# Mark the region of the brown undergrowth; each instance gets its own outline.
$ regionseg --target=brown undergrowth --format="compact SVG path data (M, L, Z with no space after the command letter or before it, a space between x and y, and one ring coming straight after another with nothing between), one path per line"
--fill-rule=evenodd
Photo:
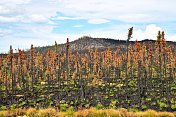
M28 108L30 109L20 109L8 110L0 111L0 117L176 117L176 112L159 112L152 110L147 110L143 112L131 112L126 109L120 108L122 109L101 109L99 110L95 108L85 109L74 112L69 110L65 112L61 112L53 108L43 109L39 109L39 110L32 108Z

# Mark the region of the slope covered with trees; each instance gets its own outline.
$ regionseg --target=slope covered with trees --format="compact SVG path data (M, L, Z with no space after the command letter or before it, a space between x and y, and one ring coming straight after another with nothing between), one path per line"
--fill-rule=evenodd
M81 108L97 107L100 108L118 108L122 107L127 108L132 108L142 110L149 109L175 111L176 109L176 50L172 46L168 46L164 36L164 32L159 32L156 41L138 42L127 44L124 41L121 46L117 46L115 42L112 48L108 47L103 49L87 47L83 45L78 49L76 45L74 51L71 47L75 46L70 44L68 38L66 44L61 46L56 43L53 49L48 48L47 52L44 51L40 52L32 46L29 52L25 52L19 49L17 53L14 54L11 46L7 56L1 56L0 61L0 109L9 108L25 107L46 108L51 106L56 108L65 109L72 106L76 109ZM82 52L79 50L83 48L87 48L87 52ZM101 47L105 44L99 42L96 46Z

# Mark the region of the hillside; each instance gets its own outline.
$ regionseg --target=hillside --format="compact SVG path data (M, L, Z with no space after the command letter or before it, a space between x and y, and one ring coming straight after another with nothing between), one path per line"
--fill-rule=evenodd
M86 50L90 48L91 49L95 48L102 49L109 47L113 48L117 46L121 46L126 44L126 41L124 40L119 40L104 38L94 38L86 36L85 36L83 37L82 37L78 39L71 42L70 43L70 50L75 51ZM50 45L52 46L38 47L36 47L36 50L40 52L46 52L48 49L49 48L53 50L54 50L54 45ZM62 50L66 49L65 48L65 44L59 44L59 46L61 49Z
M126 48L126 40L113 39L107 38L96 38L86 36L79 38L76 40L70 42L70 50L73 52L87 52L88 49L95 49L95 48L99 50L99 51L103 51L107 49L107 48L111 48L111 50L116 50L117 47L120 47L122 51L123 49L125 52ZM55 50L55 46L53 42L53 45L46 46L40 47L35 47L36 52L42 53L46 53L47 52L49 48L54 51ZM145 39L141 41L138 41L140 44L145 43L147 46L149 42L152 42L153 46L155 45L155 40L147 39ZM176 42L168 41L167 40L167 45L170 46L174 50L175 47L176 49ZM65 51L65 47L66 43L62 44L58 44L58 48L59 47L61 51ZM135 43L135 41L129 41L129 44L133 46ZM4 57L7 55L5 54L0 54L0 57ZM28 52L30 48L26 51Z
M78 39L71 42L70 43L70 50L75 51L79 51L88 50L89 48L92 49L96 48L100 50L104 50L109 47L110 48L113 50L114 49L117 47L122 47L123 49L125 44L126 46L126 40L121 40L106 38L94 38L86 36L82 37ZM36 47L36 50L40 52L46 52L48 49L49 48L53 50L54 50L54 45L50 46L38 47ZM153 44L154 46L155 40L144 39L144 40L138 42L142 44L144 41L147 45L150 40ZM167 44L173 48L175 48L176 46L176 42L167 41ZM65 44L59 44L59 48L60 46L61 50L64 50L65 48ZM136 42L134 41L133 41L128 42L132 45Z

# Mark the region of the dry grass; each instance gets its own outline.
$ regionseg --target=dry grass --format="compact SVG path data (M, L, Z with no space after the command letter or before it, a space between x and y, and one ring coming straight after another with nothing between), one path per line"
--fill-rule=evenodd
M57 114L56 110L51 108L47 108L49 109L40 109L38 113L39 117L55 117Z
M81 110L77 112L76 111L74 115L76 116L74 117L87 117L89 113L89 110L87 109L83 109L85 110Z
M136 112L136 115L139 117L157 117L157 112L153 110L149 110L151 109L148 110L144 112Z
M175 113L167 112L159 112L158 115L160 117L176 117L176 115L173 114Z
M149 110L142 112L130 112L126 110L128 109L117 109L119 110L111 109L104 109L98 110L95 108L86 109L80 110L71 114L68 111L64 112L58 112L54 109L53 108L43 109L38 110L33 108L28 108L30 109L16 109L12 110L0 111L0 117L16 117L20 116L27 117L176 117L176 113L166 112L157 112L153 110Z
M176 117L176 112L173 113L175 117Z
M168 112L157 112L153 110L148 110L144 112L138 112L135 114L139 117L175 117L174 113Z
M8 117L12 117L21 116L26 114L26 110L25 109L21 109L19 108L20 109L15 109L6 111L2 111L2 113L0 110L0 116L1 116L4 117L2 116Z
M29 108L26 112L26 115L30 117L34 117L37 116L38 110L37 110L33 108Z

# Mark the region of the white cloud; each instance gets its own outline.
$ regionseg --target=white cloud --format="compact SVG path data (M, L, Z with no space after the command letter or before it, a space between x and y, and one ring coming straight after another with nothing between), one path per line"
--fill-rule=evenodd
M35 43L41 45L52 44L56 39L61 43L65 42L67 37L71 37L71 41L78 37L86 35L90 35L94 37L103 37L121 39L126 39L127 35L127 29L133 25L130 24L134 23L134 33L133 38L134 40L138 39L139 40L149 38L156 39L157 31L163 29L153 24L159 24L170 22L175 22L176 13L175 8L176 0L132 0L134 1L128 0L41 0L0 0L0 36L3 37L1 41L1 47L13 43L16 47L22 45L27 48L29 48L31 43ZM106 23L113 20L118 21L120 20L124 25L115 25L111 27L107 27L88 30L80 33L67 35L71 32L66 30L64 34L57 34L53 32L54 25L59 25L58 21L54 22L53 20L87 20L88 23L93 24L99 24ZM176 35L168 35L167 40L176 40ZM147 25L145 29L141 28L140 26L144 26L147 24L151 24L153 25ZM82 27L81 23L80 25L73 25L73 27ZM140 21L141 25L138 27L136 27ZM19 41L23 43L14 44ZM6 27L6 29L2 29L2 27ZM169 25L174 29L174 26ZM63 16L58 16L60 14Z
M60 16L52 19L57 20L81 20L86 18L80 17L66 17Z
M3 37L7 35L12 34L13 31L9 29L0 29L0 37Z
M64 14L69 16L86 17L87 19L94 18L98 18L111 19L124 21L129 22L139 22L137 21L144 22L149 22L154 21L152 22L165 21L173 21L176 16L175 7L176 1L174 0L160 1L162 0L132 0L134 1L128 0L117 0L119 1L113 0L91 0L87 1L83 0L71 0L67 1L59 0L60 4L59 11Z
M168 41L172 41L176 42L176 35L171 35L173 36L167 36L166 39Z
M157 36L158 32L158 31L162 31L162 28L159 27L154 24L149 24L151 25L147 25L145 30L144 31L140 29L139 29L135 31L134 29L133 40L137 40L136 39L138 40L149 39L154 39L155 40Z
M132 0L134 1L128 0L117 0L119 1L113 0L88 0L90 1L84 0L47 0L43 1L39 0L1 0L0 3L0 16L1 14L5 15L10 14L12 15L8 17L13 17L15 12L15 16L17 15L21 15L24 17L23 20L27 20L28 17L34 14L40 14L41 16L36 18L35 16L34 21L34 22L39 19L43 21L46 17L49 21L49 19L55 17L59 20L76 20L85 19L89 20L89 22L94 19L103 19L118 20L128 22L147 22L151 23L152 22L171 21L175 20L176 15L175 8L176 1L174 0L160 1L162 0ZM65 15L61 17L56 17L58 12L59 13ZM66 16L73 16L71 17L64 17Z
M92 19L88 20L88 23L93 24L102 24L110 22L109 20L103 19Z
M49 21L48 18L47 18L42 15L41 15L33 14L35 15L30 15L26 17L27 16L22 15L12 16L0 16L0 22L1 24L10 23L41 23L52 24L52 21Z
M58 11L58 3L55 3L47 0L42 2L39 0L38 1L32 0L1 0L0 3L0 17L1 15L0 23L45 23L49 24L51 23L50 18L56 16L56 15Z
M126 25L116 25L112 27L108 28L103 28L91 30L92 31L83 32L84 35L89 35L93 37L104 38L109 38L116 39L125 40L127 39L128 29L133 25L129 25L125 24ZM134 37L130 40L135 41L137 38L137 40L141 40L148 39L156 40L158 32L158 31L162 31L164 30L160 27L154 24L148 24L150 25L146 25L144 29L142 26L138 26L134 25L133 24L134 30L132 37ZM165 33L166 33L165 37L167 41L176 41L176 35L168 35L166 31Z
M5 16L9 15L17 13L15 12L20 12L18 9L11 6L12 7L8 7L4 5L5 6L1 5L0 6L0 15L7 15Z
M11 23L18 22L20 19L20 17L8 17L0 16L0 23Z
M72 27L79 28L83 27L83 25L75 25Z
M160 1L162 0L132 0L134 1L128 0L117 0L119 1L113 0L88 0L90 1L84 0L47 0L43 1L39 0L1 0L0 3L0 15L2 14L6 15L7 14L12 14L17 13L14 15L23 15L25 21L31 15L35 14L39 14L43 17L48 19L55 17L59 20L76 20L85 19L89 20L94 19L110 19L123 21L128 22L152 22L171 21L175 20L176 15L175 8L176 1L174 0ZM58 12L59 13L60 13L64 15L65 16L56 17ZM72 16L70 17L64 17L66 16Z
M37 14L32 14L34 15L30 15L29 17L32 22L40 23L44 23L48 22L48 18L44 17L43 15Z
M153 16L149 14L122 14L124 15L120 15L117 17L119 21L120 20L126 22L135 22L139 23L144 22L150 22L155 21L156 18L157 20L156 16Z
M32 0L1 0L0 3L1 4L19 4L17 5L22 4L26 4L30 2Z
M108 38L119 39L126 40L127 38L128 28L132 27L129 25L118 25L116 26L115 26L111 28L99 30L94 30L90 33L88 33L92 35L90 36L97 37ZM140 27L133 25L134 27L134 31L132 37L134 37L130 40L135 41L136 39L139 40L150 39L155 40L157 39L158 31L165 31L162 28L154 24L150 24L145 26L145 29L144 29L141 27ZM165 33L165 37L167 41L176 41L176 35L168 35L166 31Z

